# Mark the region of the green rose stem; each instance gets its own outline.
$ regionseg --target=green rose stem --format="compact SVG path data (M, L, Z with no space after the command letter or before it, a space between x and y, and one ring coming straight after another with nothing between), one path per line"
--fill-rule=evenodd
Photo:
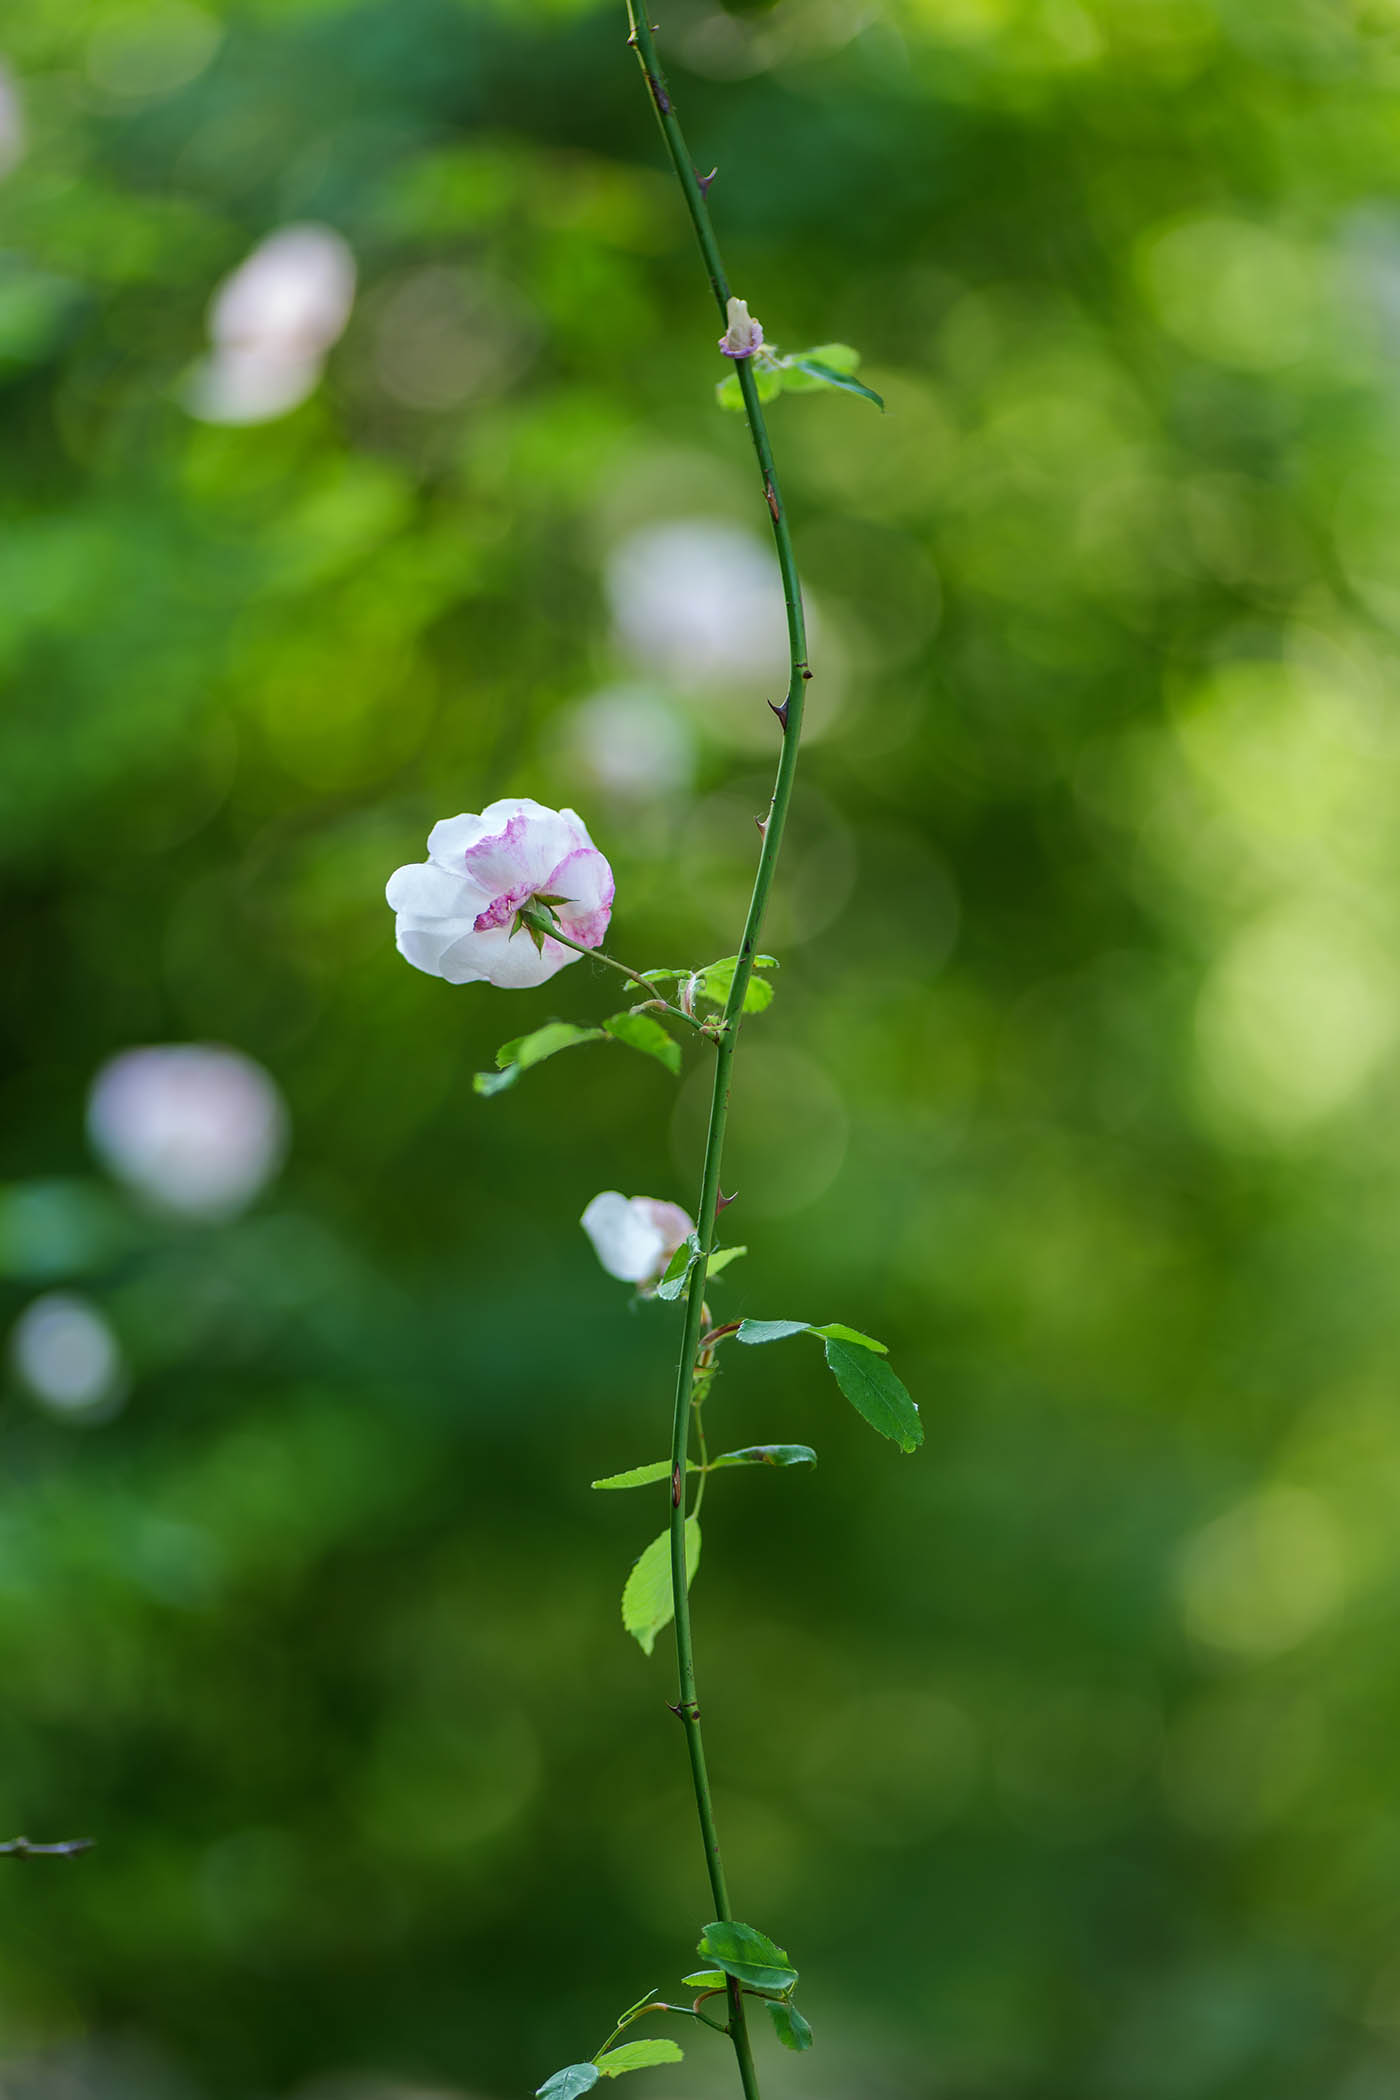
M561 931L554 916L546 910L536 910L526 907L517 916L536 932L574 950L579 954L606 965L632 983L639 986L646 995L648 1003L665 1011L699 1033L704 1025L693 1016L661 999L654 984L641 974L596 948L591 948L574 940Z
M675 1397L671 1454L673 1481L685 1479L693 1382L698 1363L708 1262L715 1237L731 1072L742 1011L778 859L796 771L808 668L804 617L796 563L751 360L738 359L735 364L773 530L785 602L790 651L789 689L782 707L774 709L782 726L783 744L748 912L719 1038L697 1220L699 1252L689 1280ZM684 1727L709 1878L718 1919L729 1921L733 1915L722 1860L701 1729L686 1574L685 1503L672 1493L670 1545L679 1695L675 1709ZM708 212L705 183L697 176L660 66L647 14L632 0L627 0L631 35L703 256L722 322L727 323L729 285ZM759 2100L759 2090L740 1988L732 1978L728 1981L729 2027L746 2100Z

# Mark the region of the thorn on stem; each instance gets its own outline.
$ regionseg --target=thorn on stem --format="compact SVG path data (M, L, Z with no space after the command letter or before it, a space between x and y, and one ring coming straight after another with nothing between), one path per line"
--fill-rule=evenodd
M737 1200L738 1191L726 1197L721 1190L716 1196L716 1217Z
M771 479L765 477L765 497L772 517L775 523L781 522L781 506L775 489Z
M764 817L756 816L755 821L761 840L766 840L766 836L769 822L769 817Z
M779 705L770 701L766 703L778 719L785 733L788 722L789 698L785 696L784 701Z
M696 170L696 181L702 197L707 199L709 191L718 174L718 169L716 165L707 176L700 176Z
M674 1465L672 1476L672 1506L679 1509L682 1496L682 1474L680 1465Z

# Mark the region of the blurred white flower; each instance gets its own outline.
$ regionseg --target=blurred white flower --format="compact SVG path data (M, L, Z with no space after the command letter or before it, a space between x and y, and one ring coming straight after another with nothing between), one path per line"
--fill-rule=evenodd
M292 224L267 237L217 288L208 311L212 353L197 364L187 383L186 405L203 420L236 424L272 419L298 405L319 384L325 355L345 330L354 301L357 266L345 239L326 225Z
M299 406L314 391L323 370L319 360L286 358L257 351L226 349L200 360L186 379L184 405L202 421L240 426L272 420Z
M740 748L770 752L775 729L764 702L780 703L789 683L789 647L781 583L771 548L745 529L712 518L682 517L645 525L618 542L606 557L604 581L618 639L632 657L691 705L707 734ZM841 645L809 595L807 617L810 652L819 674L807 693L804 741L816 741L840 715L844 682Z
M572 712L568 733L576 763L603 789L623 799L645 800L681 791L689 786L694 772L694 743L688 725L665 701L645 689L624 687L601 691L580 702Z
M8 173L23 159L27 146L27 127L17 82L9 68L0 60L0 177Z
M603 1267L613 1277L639 1285L652 1284L660 1278L673 1254L694 1230L692 1219L678 1205L650 1197L627 1198L615 1191L602 1192L589 1203L580 1221Z
M288 1140L288 1117L282 1098L268 1074L249 1058L232 1049L207 1044L141 1047L118 1055L100 1070L90 1095L87 1114L88 1135L105 1165L122 1181L163 1208L193 1217L222 1218L245 1208L281 1165Z
M764 343L763 325L750 315L746 302L731 296L727 303L727 328L718 345L723 354L735 360L748 359Z
M537 941L516 915L536 898L553 908L562 931L587 948L599 946L607 930L614 892L612 870L574 811L553 811L528 798L498 800L479 815L463 814L437 823L428 837L429 860L399 868L387 884L386 897L396 916L396 946L412 966L455 984L484 981L504 989L541 985L578 957L575 950L544 936Z
M707 518L685 518L642 527L615 546L606 565L606 587L619 636L636 656L682 688L700 685L717 676L766 679L780 690L787 677L787 634L780 584L771 554L748 531Z
M127 1382L119 1343L101 1312L84 1298L56 1291L31 1302L21 1315L10 1335L9 1352L13 1369L35 1398L59 1413L83 1413L120 1400Z

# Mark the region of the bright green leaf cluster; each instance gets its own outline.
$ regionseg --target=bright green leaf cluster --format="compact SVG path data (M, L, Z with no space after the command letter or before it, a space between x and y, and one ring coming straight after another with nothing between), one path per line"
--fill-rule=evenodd
M695 973L692 980L695 996L723 1008L728 1002L739 960L738 956L730 956L707 965ZM773 987L758 975L751 975L745 993L743 1011L748 1014L764 1011L773 1001ZM754 957L753 969L757 971L779 968L776 958L764 955Z
M860 353L847 344L831 343L783 356L767 345L756 353L752 365L760 401L767 402L783 391L797 393L818 391L829 388L850 392L869 400L884 411L883 397L853 377L861 362ZM743 412L743 396L738 374L732 373L716 385L718 405L728 410Z

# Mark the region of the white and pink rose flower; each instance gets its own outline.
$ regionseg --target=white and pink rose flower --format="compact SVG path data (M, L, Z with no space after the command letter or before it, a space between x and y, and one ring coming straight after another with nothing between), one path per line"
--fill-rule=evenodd
M606 935L614 894L613 872L575 811L554 811L528 798L497 800L479 815L463 814L436 823L428 837L428 861L399 868L387 883L387 900L396 914L396 946L414 967L454 984L484 981L500 988L522 989L543 984L578 956L575 950L544 934L538 941L518 915L536 899L548 906L563 933L586 949L599 946Z

